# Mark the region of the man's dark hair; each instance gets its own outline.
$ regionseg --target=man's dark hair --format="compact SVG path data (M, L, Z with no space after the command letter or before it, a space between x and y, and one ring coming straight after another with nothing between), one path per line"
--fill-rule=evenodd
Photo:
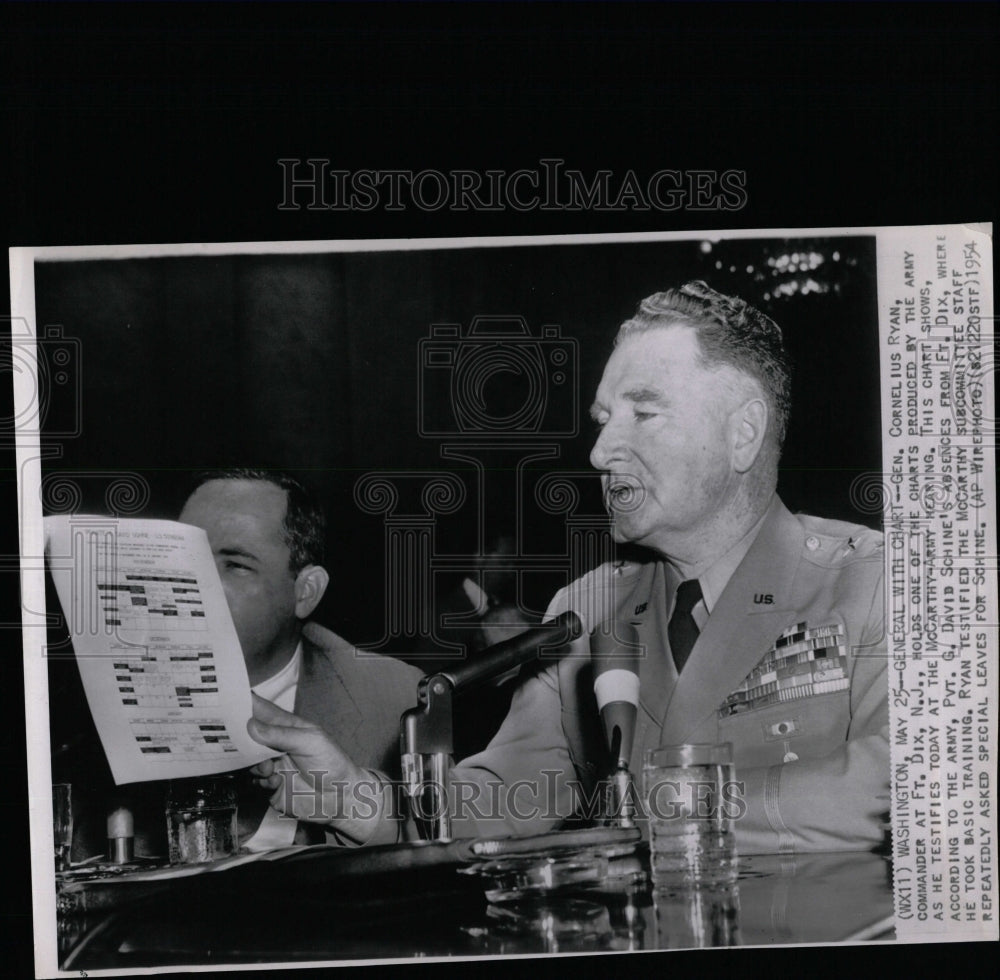
M193 490L210 481L225 480L259 481L269 483L285 491L287 504L283 522L285 542L290 552L290 571L295 574L308 565L324 565L326 524L323 510L301 483L287 474L282 472L248 468L232 468L201 472L196 476Z
M615 340L616 346L625 337L655 328L678 324L692 326L696 331L703 360L706 366L728 365L756 379L762 387L772 409L774 445L780 449L786 433L790 406L791 364L784 346L781 330L773 320L740 298L719 293L700 280L686 282L679 288L656 293L642 300L635 315L621 325Z

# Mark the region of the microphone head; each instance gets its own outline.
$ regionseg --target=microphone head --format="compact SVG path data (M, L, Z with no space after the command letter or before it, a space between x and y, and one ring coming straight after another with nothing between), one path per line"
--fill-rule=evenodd
M621 700L638 705L638 679L641 651L637 630L632 624L612 621L601 623L590 635L591 657L599 708L612 701Z
M591 657L593 665L595 694L609 748L617 766L627 766L632 750L639 695L639 666L641 650L636 629L631 624L607 621L591 633Z

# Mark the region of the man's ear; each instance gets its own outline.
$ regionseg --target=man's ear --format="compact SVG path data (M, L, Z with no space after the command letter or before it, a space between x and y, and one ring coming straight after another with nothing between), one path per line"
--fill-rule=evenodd
M296 617L301 620L307 619L319 604L326 590L329 580L329 575L324 567L317 565L307 565L299 571L295 583L295 596L296 600L295 611Z
M768 419L768 406L762 398L752 398L737 408L731 416L732 436L733 465L737 472L744 473L750 470L760 453L766 434Z

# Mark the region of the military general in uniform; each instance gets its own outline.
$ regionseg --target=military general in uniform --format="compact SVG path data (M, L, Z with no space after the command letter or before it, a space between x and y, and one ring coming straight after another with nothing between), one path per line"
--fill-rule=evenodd
M641 644L638 722L630 767L638 773L645 750L667 744L730 741L744 805L735 827L740 853L868 849L882 841L889 802L889 757L882 535L865 527L790 513L776 494L778 465L789 412L790 368L779 326L752 306L697 281L643 299L634 317L621 325L590 411L599 430L590 460L600 474L616 541L633 546L637 559L601 565L556 594L548 613L577 610L590 628L607 621L632 624ZM480 795L476 806L460 807L452 823L455 836L535 833L555 828L578 808L602 773L605 756L594 693L587 636L566 655L523 678L505 722L486 749L452 769L464 801ZM322 732L271 712L250 725L255 736L313 767L322 759L334 778L350 777ZM388 803L355 838L385 839ZM270 773L263 783L278 791L281 777Z

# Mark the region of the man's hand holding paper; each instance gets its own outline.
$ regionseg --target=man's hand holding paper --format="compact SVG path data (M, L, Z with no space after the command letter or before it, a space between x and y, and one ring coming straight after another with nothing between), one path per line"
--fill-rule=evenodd
M342 843L364 844L396 841L396 832L385 818L391 815L392 797L389 782L375 772L358 767L325 729L253 694L253 715L246 727L253 739L283 754L255 765L251 771L258 786L271 791L270 804L277 811L304 821L321 824ZM383 831L375 841L378 828Z

